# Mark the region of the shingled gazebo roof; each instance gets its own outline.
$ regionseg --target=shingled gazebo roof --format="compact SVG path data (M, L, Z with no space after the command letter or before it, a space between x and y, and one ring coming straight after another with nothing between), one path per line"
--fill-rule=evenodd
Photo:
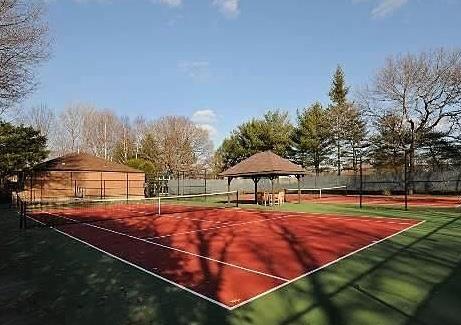
M108 172L137 173L143 173L143 171L121 164L113 162L85 153L72 153L46 161L34 167L34 170L41 171L85 171Z
M255 154L232 167L221 173L220 176L227 177L253 177L276 176L299 175L303 175L307 172L300 166L295 164L288 160L277 155L270 151L266 151Z

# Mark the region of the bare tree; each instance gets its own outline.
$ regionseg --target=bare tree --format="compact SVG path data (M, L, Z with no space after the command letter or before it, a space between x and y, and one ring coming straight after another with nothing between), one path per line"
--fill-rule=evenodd
M410 132L410 138L409 143L401 143L410 154L410 174L414 173L414 157L419 142L427 132L433 131L444 121L455 119L461 112L461 49L447 50L442 48L423 52L417 55L408 54L388 58L385 64L377 74L372 85L367 90L364 103L370 114L376 118L391 114L398 116L400 120L402 139L404 134Z
M119 133L120 138L118 139L112 154L113 158L117 161L126 164L128 160L136 156L136 146L135 135L133 127L131 122L128 116L122 116L120 119L121 126L121 130Z
M57 121L58 135L54 140L54 146L59 154L63 154L80 151L82 148L84 137L83 130L85 118L93 109L92 107L84 104L73 104L66 107L60 114Z
M122 136L123 128L120 120L115 113L109 110L99 111L94 109L86 112L83 125L84 144L85 150L86 150L99 157L106 159L112 159L113 157L114 150L119 140Z
M208 132L198 126L189 119L184 117L170 116L159 118L148 126L147 131L143 141L142 153L145 159L154 162L166 172L176 172L186 169L191 169L200 164L204 164L210 161L212 146Z
M43 21L44 15L43 5L39 1L19 0L0 0L0 115L2 114L12 106L33 90L36 84L34 71L38 65L49 57L50 42L48 36L48 28L46 22Z
M145 118L142 116L137 116L134 120L132 126L132 130L134 138L135 148L135 157L137 160L142 146L143 139L145 135L147 126L147 122Z
M19 119L20 122L27 125L32 127L43 135L48 138L52 135L52 130L55 124L55 119L56 117L54 111L44 104L39 105L30 107L30 108L23 111Z

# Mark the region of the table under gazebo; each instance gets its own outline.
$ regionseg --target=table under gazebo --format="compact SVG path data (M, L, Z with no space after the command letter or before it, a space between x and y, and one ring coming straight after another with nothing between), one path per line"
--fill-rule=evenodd
M273 199L275 195L274 190L274 180L281 176L296 176L298 183L298 202L301 202L300 178L307 173L302 167L288 160L277 155L271 151L265 151L257 153L233 166L221 173L220 176L228 178L228 188L229 192L231 183L234 178L249 178L254 181L255 191L255 203L258 204L258 183L261 178L268 178L271 182L271 194Z

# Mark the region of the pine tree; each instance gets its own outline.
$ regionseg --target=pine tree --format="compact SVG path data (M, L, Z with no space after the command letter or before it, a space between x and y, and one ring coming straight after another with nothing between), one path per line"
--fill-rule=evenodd
M7 177L10 176L19 171L31 168L36 164L42 161L47 157L48 153L46 149L46 137L41 135L39 131L35 130L31 127L27 127L22 125L18 126L6 122L0 121L0 183Z
M329 112L332 124L332 130L336 148L336 154L337 176L341 175L341 159L343 155L342 151L345 139L345 134L346 130L345 127L348 119L347 108L348 101L347 100L347 95L350 89L346 86L344 73L341 66L339 64L333 77L332 83L329 94L330 99L332 103L330 107Z
M215 160L219 161L219 168L226 169L260 151L271 150L275 153L283 157L288 158L291 154L293 126L291 123L287 112L277 110L273 111L269 111L261 118L255 118L238 126L229 137L224 140L221 146L217 149Z
M330 89L329 96L332 102L336 106L344 106L347 102L347 95L349 91L349 87L346 86L345 80L345 76L341 66L338 65L332 80L332 84Z
M321 172L321 166L328 158L331 153L333 140L331 136L331 131L326 108L325 110L319 102L312 105L297 113L297 125L294 133L294 137L293 141L294 145L294 156L296 161L306 167L313 167L317 175Z

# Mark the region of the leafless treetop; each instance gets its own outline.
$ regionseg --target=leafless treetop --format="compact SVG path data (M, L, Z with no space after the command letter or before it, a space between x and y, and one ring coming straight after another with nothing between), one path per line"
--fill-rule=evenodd
M48 28L47 23L43 20L44 14L43 4L37 1L21 0L0 0L0 115L34 89L36 85L35 70L40 63L47 59L49 55L50 43L48 36Z

